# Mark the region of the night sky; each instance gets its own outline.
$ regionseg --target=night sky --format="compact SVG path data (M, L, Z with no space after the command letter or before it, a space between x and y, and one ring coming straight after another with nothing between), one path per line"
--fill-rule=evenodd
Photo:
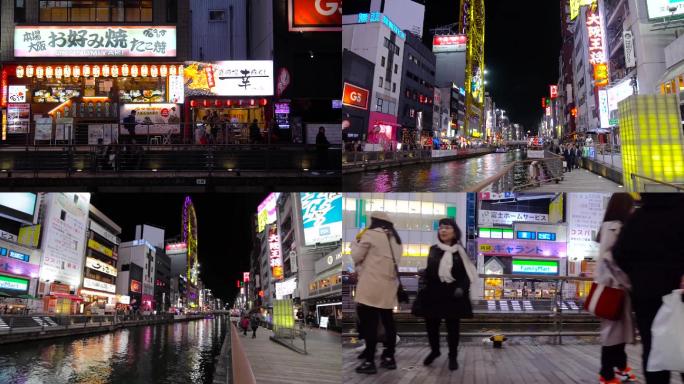
M549 84L555 84L558 79L558 60L561 44L560 0L527 0L523 2L510 0L485 0L486 25L485 46L485 65L488 71L486 89L494 99L497 106L505 110L512 122L521 123L527 129L535 130L542 115L541 98L549 95ZM430 29L458 22L460 0L428 0L426 8L424 31L424 40L431 48L431 36Z
M256 211L258 204L267 196L260 194L200 194L191 196L194 203L198 221L198 249L201 277L207 288L211 289L215 296L225 300L232 299L236 293L235 280L241 279L243 271L249 271L249 258L251 250L251 217ZM166 238L179 235L182 223L182 210L185 194L91 194L91 203L121 227L123 232L119 237L124 241L134 240L136 224L147 224L165 228Z

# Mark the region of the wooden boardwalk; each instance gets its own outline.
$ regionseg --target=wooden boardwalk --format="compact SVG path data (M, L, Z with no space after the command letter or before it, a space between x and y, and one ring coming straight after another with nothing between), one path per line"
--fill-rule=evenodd
M344 347L343 384L379 384L383 383L402 384L439 384L443 383L476 384L570 384L583 384L598 383L598 374L600 362L600 345L507 345L502 349L494 349L488 344L468 343L459 347L459 369L453 372L448 369L447 348L443 344L441 349L442 355L428 367L422 366L422 361L429 352L427 344L422 345L398 346L396 357L398 369L390 371L379 367L380 348L377 355L378 374L374 375L357 374L354 370L362 361L356 358L360 351L354 348ZM629 345L627 349L629 361L641 383L645 382L641 370L641 346ZM679 375L673 373L671 383L682 384Z
M560 192L624 192L625 190L609 179L600 176L585 169L580 168L564 173L564 180L559 182L558 184L554 183L545 184L540 187L525 189L524 192L551 192L555 193Z
M307 331L307 355L300 354L269 339L272 332L265 328L258 328L256 340L251 338L251 330L246 337L240 332L239 336L258 384L284 384L293 383L340 384L341 377L342 349L340 335L331 331L312 329ZM301 341L297 345L301 347Z

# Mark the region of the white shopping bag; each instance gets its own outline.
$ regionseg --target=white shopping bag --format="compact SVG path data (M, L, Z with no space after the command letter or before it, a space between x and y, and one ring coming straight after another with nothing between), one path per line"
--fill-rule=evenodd
M647 371L673 371L684 372L684 303L681 298L684 290L680 289L674 291L670 294L663 296L663 303L654 320L652 327L652 346L647 367Z

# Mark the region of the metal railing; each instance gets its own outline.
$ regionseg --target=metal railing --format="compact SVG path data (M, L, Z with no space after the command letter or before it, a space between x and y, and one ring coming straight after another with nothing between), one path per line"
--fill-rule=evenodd
M1 315L0 317L8 328L0 328L0 334L9 334L27 332L31 332L39 330L42 332L49 331L72 329L108 326L115 326L136 323L141 323L163 321L173 321L175 317L171 314L143 315L132 314L128 315L79 315L59 316L40 313L27 315ZM53 321L56 325L52 325L43 319L48 318ZM39 323L33 318L39 318ZM28 325L32 322L37 325ZM199 318L204 315L198 315Z
M519 160L512 162L505 167L497 174L466 190L466 192L478 192L489 191L498 193L503 192L518 191L530 188L538 187L544 184L560 182L564 177L563 157L557 155L545 150L545 158L541 159ZM530 168L534 161L537 165L537 175L530 174Z
M404 160L418 160L431 158L431 150L412 150L408 151L392 151L386 152L382 151L374 152L344 152L342 155L342 166L361 166L376 163L390 162Z
M279 327L274 331L273 340L281 344L286 346L291 349L303 354L307 354L306 341L306 337L307 333L305 331L295 328L285 328ZM298 346L296 341L301 340L303 344L303 347Z
M199 144L203 142L213 144L290 143L290 138L285 137L285 131L281 133L277 131L269 133L264 123L256 124L259 128L259 136L252 136L250 132L250 124L221 122L215 124L199 122L195 123L158 124L154 123L147 124L139 122L134 129L136 144L155 145L190 144ZM76 122L72 124L40 124L34 121L24 125L23 132L15 133L11 131L7 134L6 140L0 142L0 146L27 146L97 145L99 138L105 144L131 142L131 137L128 130L123 123L116 123L113 119L101 118L99 122Z
M244 145L167 145L161 146L119 144L92 146L66 145L59 147L30 146L14 150L0 150L0 172L62 172L68 175L80 172L108 174L126 171L145 171L149 172L166 171L180 172L185 171L215 172L226 171L288 171L297 170L305 172L311 170L339 171L341 151L340 146L334 146L325 151L319 151L313 145L268 145L264 144Z
M645 176L639 175L634 173L630 173L630 179L631 179L634 192L671 192L684 193L684 185L678 185L661 181Z

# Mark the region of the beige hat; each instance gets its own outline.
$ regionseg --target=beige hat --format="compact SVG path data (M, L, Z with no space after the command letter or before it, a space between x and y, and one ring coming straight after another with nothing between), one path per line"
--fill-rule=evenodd
M392 223L394 222L392 220L386 212L379 211L375 211L371 213L371 218L374 218L386 221Z

